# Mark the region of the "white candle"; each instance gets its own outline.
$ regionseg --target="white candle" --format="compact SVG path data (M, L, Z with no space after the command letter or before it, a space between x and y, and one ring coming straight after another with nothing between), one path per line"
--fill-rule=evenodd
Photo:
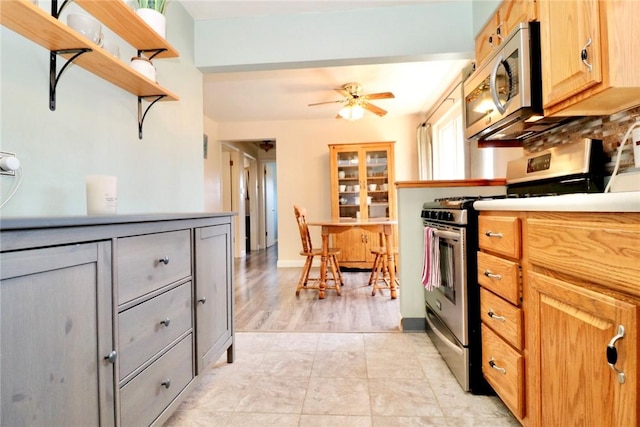
M95 175L88 175L86 181L87 215L103 215L116 214L117 206L117 177L113 176Z

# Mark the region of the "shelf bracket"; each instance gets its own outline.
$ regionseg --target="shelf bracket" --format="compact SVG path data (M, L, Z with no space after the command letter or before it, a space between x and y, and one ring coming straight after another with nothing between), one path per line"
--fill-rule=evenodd
M167 95L149 95L147 96L138 96L138 123L139 139L142 140L142 129L144 120L149 110L155 103L159 101ZM143 114L142 109L142 99L146 99L149 98L155 98L147 107Z
M58 20L61 13L64 9L72 0L64 0L61 7L58 10L58 1L56 0L52 0L51 3L51 15Z
M50 74L49 107L51 111L55 111L56 105L56 90L59 79L70 64L72 64L74 60L84 53L91 52L92 48L80 48L76 49L71 49L50 51ZM70 57L61 69L59 73L57 73L57 54L70 54L75 53L71 58Z
M159 48L157 49L147 49L137 50L137 56L140 57L142 53L146 53L153 52L153 54L147 59L151 60L156 56L161 53L167 50L166 48Z

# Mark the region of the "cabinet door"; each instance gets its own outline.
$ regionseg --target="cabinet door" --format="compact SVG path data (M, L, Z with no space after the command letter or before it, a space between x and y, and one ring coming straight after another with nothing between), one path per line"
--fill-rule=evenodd
M365 214L361 210L361 200L363 193L366 194L366 190L361 188L362 183L360 161L360 151L355 147L347 147L333 150L332 163L332 175L336 177L332 182L332 194L337 195L332 198L332 216L335 218L362 218Z
M361 197L363 204L363 209L366 213L366 218L388 218L391 216L390 201L390 190L389 186L393 184L388 181L393 176L390 172L390 150L386 147L364 149L365 170L361 173L366 174L365 187L361 189L363 194L364 199Z
M1 399L0 426L109 426L114 425L114 365L104 358L113 350L112 331L112 293L110 244L104 242L3 253L0 262L0 367Z
M538 422L534 425L563 426L591 425L604 426L638 426L636 396L638 388L638 323L639 311L636 303L623 300L537 273L531 272L528 277L532 290L532 346L529 352L532 365L528 379L534 391L532 407ZM617 333L620 324L625 328L625 335L615 343L617 354L616 368L624 371L626 378L624 383L619 383L617 374L607 365L607 346Z
M202 372L207 365L217 360L223 350L227 349L229 362L233 362L233 348L232 344L233 326L233 309L231 227L227 224L195 229L195 265L197 352L197 365L198 373Z
M599 22L599 9L600 5L598 0L575 0L571 1L541 0L539 4L541 35L543 102L545 109L602 81L601 48L601 30ZM583 61L582 51L586 53L585 61L592 66L591 70Z

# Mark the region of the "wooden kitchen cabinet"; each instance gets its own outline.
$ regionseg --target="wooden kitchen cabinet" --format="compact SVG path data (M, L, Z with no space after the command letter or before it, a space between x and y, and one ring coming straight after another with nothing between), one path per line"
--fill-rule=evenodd
M493 212L487 211L480 214L478 222L479 243L478 262L478 283L481 287L480 296L482 331L482 370L485 377L512 413L522 422L526 414L525 383L524 328L522 272L522 222L520 214L509 212Z
M113 363L106 358L115 349L112 337L111 248L109 242L96 242L3 253L0 259L0 377L1 389L0 426L52 425L63 426L111 426L115 425L114 387L116 374Z
M396 218L396 201L394 165L394 142L380 142L378 143L346 144L330 144L331 213L334 220L345 220L359 218L363 220L371 218ZM333 236L332 246L340 248L339 262L342 267L370 269L374 258L371 252L372 247L380 247L380 236L375 233L355 228ZM394 236L398 235L394 230Z
M197 346L197 367L198 373L203 372L207 366L216 361L223 351L227 350L227 360L230 364L234 359L233 332L233 310L232 265L232 245L230 225L226 224L195 229L195 245L196 249L195 272L197 286L196 291L196 320L198 325Z
M528 379L531 401L530 426L563 425L638 426L638 366L640 303L640 246L640 213L528 213L525 230L530 268L527 276L529 309L525 321L528 325ZM617 356L614 367L624 374L624 383L607 362L608 345ZM616 340L621 325L625 335Z
M541 35L543 103L545 115L569 116L590 115L608 115L640 104L640 59L637 53L640 36L640 2L620 0L599 1L595 0L571 0L565 1L539 0L539 16Z
M536 3L534 0L505 0L500 5L496 11L490 18L478 35L476 36L475 45L476 67L481 66L484 62L517 26L522 22L526 22L535 21L537 16Z

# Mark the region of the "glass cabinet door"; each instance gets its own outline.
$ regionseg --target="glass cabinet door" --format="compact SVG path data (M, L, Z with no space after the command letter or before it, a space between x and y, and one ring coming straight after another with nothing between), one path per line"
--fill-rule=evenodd
M360 160L357 151L344 151L337 153L338 181L338 193L339 197L338 201L339 205L340 218L360 218L361 195L359 166Z
M389 184L388 163L388 158L386 149L379 151L366 151L366 201L368 216L370 218L385 218L389 217L389 197L388 188Z

